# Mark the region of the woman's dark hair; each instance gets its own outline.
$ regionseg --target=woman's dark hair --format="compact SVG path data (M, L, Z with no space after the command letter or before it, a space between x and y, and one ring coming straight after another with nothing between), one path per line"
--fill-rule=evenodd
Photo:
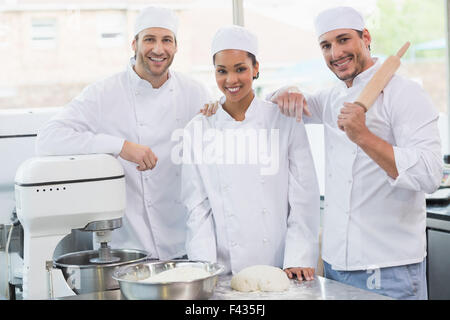
M256 66L257 62L255 55L249 52L247 52L248 57L252 60L252 65L255 66ZM254 78L253 76L253 80L258 79L259 77L259 70L257 74ZM215 58L216 54L214 54L213 57L213 66L215 63Z

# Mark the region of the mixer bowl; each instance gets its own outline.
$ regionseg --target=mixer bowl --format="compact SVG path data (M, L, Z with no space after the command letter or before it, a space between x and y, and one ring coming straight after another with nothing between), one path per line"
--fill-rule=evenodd
M126 299L135 300L196 300L209 299L214 292L218 279L219 274L223 272L224 267L216 263L201 261L177 260L167 261L136 263L119 268L113 273L113 278L119 282L121 293ZM141 281L161 272L178 267L195 267L208 271L211 275L207 277L183 282L157 282L153 283Z
M77 294L82 294L108 290L119 289L119 282L112 277L115 270L122 266L134 263L145 261L148 257L148 253L144 251L128 249L112 249L110 254L121 259L113 263L99 264L90 262L91 259L98 257L98 250L93 250L76 252L65 254L53 260L53 264L55 268L61 269L65 279L70 288Z

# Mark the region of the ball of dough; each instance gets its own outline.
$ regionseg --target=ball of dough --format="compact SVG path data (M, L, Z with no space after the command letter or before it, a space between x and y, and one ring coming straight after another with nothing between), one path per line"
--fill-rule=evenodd
M283 291L288 290L290 283L288 276L284 271L276 267L265 265L256 265L245 268L231 278L231 288L235 290L244 292L257 291Z

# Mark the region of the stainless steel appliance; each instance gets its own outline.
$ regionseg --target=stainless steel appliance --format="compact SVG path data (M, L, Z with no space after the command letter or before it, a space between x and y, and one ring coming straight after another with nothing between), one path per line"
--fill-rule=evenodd
M0 109L0 153L2 156L0 170L0 299L15 299L17 290L17 298L21 298L23 254L23 229L17 218L15 207L14 184L15 172L22 162L35 155L35 149L34 145L38 130L46 121L56 114L59 108L35 108L31 109Z
M450 300L450 206L429 206L427 209L427 276L428 292L428 298L431 300Z
M184 300L199 299L209 299L213 294L218 280L218 276L223 272L224 267L216 263L201 261L177 260L164 261L140 263L129 265L116 270L113 276L119 283L121 292L126 299L135 300L173 300L180 299ZM209 276L187 281L181 281L147 282L143 281L164 271L170 270L184 267L199 268L208 272Z
M17 215L24 229L23 299L44 299L67 295L67 291L55 293L54 282L61 282L63 269L69 288L86 292L86 281L109 282L112 269L126 263L145 260L147 253L131 249L127 251L113 250L108 246L113 230L121 227L125 206L125 180L122 166L114 157L104 154L86 155L39 157L31 158L22 163L16 173L15 182L15 192ZM73 229L94 233L99 246L99 250L69 254L53 262L54 252L58 245ZM104 271L96 273L97 279L85 280L89 269ZM104 285L101 290L112 289ZM88 265L83 259L88 257ZM54 271L53 265L59 268Z

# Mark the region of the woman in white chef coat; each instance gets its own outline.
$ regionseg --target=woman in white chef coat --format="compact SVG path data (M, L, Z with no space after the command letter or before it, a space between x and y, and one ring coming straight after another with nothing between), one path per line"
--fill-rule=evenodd
M318 259L319 203L319 190L312 157L304 125L282 115L272 103L258 99L252 88L253 80L259 76L259 64L256 59L257 53L257 38L245 28L237 26L219 28L212 42L212 54L217 85L224 95L220 100L217 113L210 117L199 114L185 127L183 141L182 199L188 210L186 247L189 259L213 261L224 265L227 272L237 273L243 268L253 265L270 265L283 268L291 279L294 275L299 279L312 280Z

